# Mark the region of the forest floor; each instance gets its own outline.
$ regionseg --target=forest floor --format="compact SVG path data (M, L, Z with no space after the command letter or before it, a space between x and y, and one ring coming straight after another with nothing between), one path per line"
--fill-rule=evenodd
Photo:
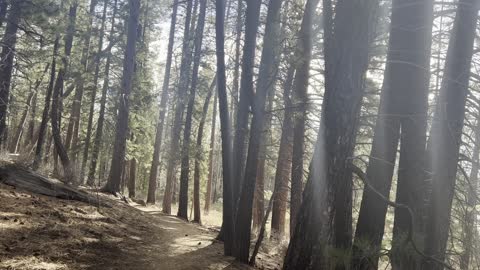
M129 205L111 196L99 194L102 199L107 200L112 207L97 207L82 202L63 200L31 193L0 184L0 269L154 269L165 270L196 269L229 270L254 269L236 262L232 258L223 256L223 243L215 240L216 230L187 222L172 216L164 215L155 207L144 207L134 204ZM279 256L261 252L257 258L257 269L280 269Z

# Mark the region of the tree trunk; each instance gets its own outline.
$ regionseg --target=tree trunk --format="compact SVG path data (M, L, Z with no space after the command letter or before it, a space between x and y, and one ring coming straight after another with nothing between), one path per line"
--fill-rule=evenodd
M408 4L404 1L394 0L392 8L389 48L378 117L376 124L369 164L367 168L367 177L371 185L385 197L389 198L399 139L401 142L400 165L398 183L398 191L407 188L409 194L413 195L414 186L421 187L422 167L425 148L427 97L428 92L433 2L429 0L418 1L412 0ZM382 240L384 232L387 203L370 189L365 188L362 201L356 230L352 264L355 269L377 269ZM398 269L416 269L414 265L410 264L408 257L402 256L395 260L394 267L401 262L406 264ZM418 197L409 199L399 194L396 201L413 207ZM397 232L403 231L404 236L408 227L402 226ZM406 214L400 212L399 219ZM417 144L412 150L412 142ZM394 222L398 223L397 214ZM400 138L400 129L403 134ZM396 234L394 239L400 235Z
M285 108L280 141L280 145L276 167L275 179L273 195L272 217L271 228L271 233L272 237L280 239L285 235L285 222L288 198L289 187L288 185L292 162L292 150L293 146L292 141L293 137L292 106L290 96L295 70L295 66L291 63L287 72L287 77L283 89L284 89L283 96Z
M111 19L110 40L109 49L105 52L107 56L104 73L104 78L101 98L100 103L100 109L98 118L97 123L97 127L94 140L94 145L93 149L87 183L91 187L94 183L95 174L99 155L103 133L103 128L105 120L105 114L107 98L107 93L109 85L110 68L112 59L111 50L113 40L113 36L115 27L115 19L117 11L117 0L115 0L113 10L113 14ZM99 178L102 179L101 175L99 173Z
M65 50L64 55L62 58L62 66L59 70L57 76L54 88L53 87L52 108L50 114L52 130L52 134L56 151L61 161L64 171L64 178L66 183L73 183L75 177L72 165L62 140L60 127L62 103L61 100L61 95L64 85L64 80L69 68L69 59L71 54L76 24L76 20L78 4L79 3L75 2L69 7L68 24L65 37Z
M235 127L235 133L233 149L234 157L234 187L233 191L234 197L234 209L238 208L237 206L245 173L246 149L246 141L248 130L249 111L254 99L253 81L253 77L255 57L256 40L259 23L260 6L261 2L257 0L254 0L247 2L245 29L245 40L243 49L242 64L242 72L240 82L240 98L238 106Z
M231 147L230 128L228 106L226 82L225 61L225 48L224 41L225 37L224 22L225 4L224 0L216 0L215 11L216 54L217 64L217 85L219 101L219 107L221 126L223 178L223 216L222 216L224 235L224 254L228 256L233 255L234 241L234 214L232 176L233 178Z
M7 14L8 5L8 1L6 0L0 0L0 27L2 26L4 21Z
M17 32L22 10L23 0L18 0L13 2L9 11L5 33L2 39L2 48L0 54L0 62L2 63L0 66L0 100L2 101L0 105L0 146L7 148L6 141L6 119L8 114L9 98L15 52L15 48L17 41Z
M127 41L123 66L123 73L121 86L118 105L118 111L116 124L115 139L113 147L113 152L109 176L107 184L103 187L102 191L114 194L120 191L120 184L122 167L125 156L129 116L129 101L132 88L132 83L135 71L136 51L136 45L140 7L140 0L129 0L129 15L127 33Z
M100 30L98 41L97 55L95 57L94 61L95 65L95 69L93 81L93 86L89 102L89 111L87 125L87 132L84 144L84 149L82 156L82 160L80 172L80 180L82 184L84 182L85 170L88 160L91 139L93 127L93 123L94 111L96 96L98 89L98 83L100 71L100 67L101 57L100 53L103 48L103 42L105 31L105 27L107 11L107 1L106 1L103 8ZM78 133L80 114L76 119L75 127L72 142L74 147L78 149ZM84 52L81 55L86 54L88 57L88 49L86 49L87 43L89 46L90 40L90 34L85 42ZM91 17L94 10L97 0L91 0L90 15ZM84 66L85 64L84 71L88 73L89 69L85 60ZM80 81L83 85L83 77ZM80 100L79 106L81 103L81 98ZM78 113L81 111L79 109Z
M135 198L136 194L136 178L137 164L137 160L134 158L133 157L130 161L130 165L129 170L130 168L128 185L129 197L131 198Z
M173 193L173 183L175 176L177 162L180 142L183 114L188 95L187 90L190 84L190 79L191 53L190 27L191 25L192 10L193 0L187 0L186 13L184 29L182 52L182 57L180 69L180 81L178 87L178 96L177 105L176 105L169 152L170 157L167 166L167 181L162 206L162 211L167 214L171 214L171 208Z
M279 17L280 13L281 1L277 0L271 0L268 5L267 22L265 31L264 44L260 66L257 89L253 103L253 117L250 132L245 172L237 211L235 227L235 236L236 252L235 257L240 261L248 264L251 233L252 211L255 183L258 173L258 160L264 127L265 119L265 106L267 94L273 91L275 85L278 49L277 42L279 42L280 30L280 22ZM253 77L254 53L261 1L252 1L247 3L246 23L246 34L244 55L244 61L242 71L242 76L241 99L242 95L246 98L253 98Z
M218 95L216 91L213 104L213 110L211 128L211 134L209 151L208 172L207 184L206 191L204 211L208 213L210 209L210 206L213 200L212 195L212 187L215 193L216 189L213 185L214 169L214 155L216 127L217 109L218 105L217 104L217 99Z
M147 199L147 203L151 204L155 204L156 200L156 192L158 172L160 163L160 152L162 143L164 126L168 100L169 96L170 75L172 63L174 41L177 17L178 5L178 0L174 0L170 28L166 63L164 77L163 81L162 92L159 109L159 118L157 123L154 150L149 177L149 182Z
M238 0L237 3L236 26L235 27L235 56L234 60L233 83L233 87L231 101L231 109L230 113L232 114L230 118L235 127L236 124L235 121L236 121L238 114L239 90L240 67L241 47L242 27L243 23L242 19L243 9L243 0Z
M298 213L294 233L289 245L284 264L284 270L323 269L346 269L348 264L344 257L350 249L352 227L352 176L348 165L353 154L357 129L357 122L364 90L364 78L368 65L369 37L369 25L372 6L378 1L370 0L352 2L348 1L340 1L336 3L334 18L330 1L324 1L325 39L325 90L320 128L301 207ZM308 74L311 49L311 19L318 1L308 1L300 32L300 46L307 55L297 69L295 91L306 88L308 84Z
M197 223L201 223L200 200L200 171L201 163L203 155L202 145L204 128L208 111L209 106L212 94L216 85L217 78L215 77L211 84L206 97L205 100L202 111L202 116L199 125L197 138L196 145L195 162L194 175L194 219L193 221ZM211 186L210 191L211 193Z
M84 91L85 77L89 74L88 61L90 50L91 31L93 22L93 17L98 0L91 0L89 10L87 15L88 21L80 61L81 69L81 73L75 81L75 90L74 99L71 108L70 119L68 124L65 145L67 150L71 150L71 156L74 161L76 160L76 154L78 151L78 137L81 113L81 107ZM100 42L102 42L103 28L100 31ZM102 18L102 25L104 25L104 21L105 15ZM107 4L105 2L104 10L105 12ZM80 177L80 182L83 182L83 177ZM98 61L97 64L97 69L98 68Z
M23 133L26 121L28 114L29 111L32 107L33 102L37 95L39 86L42 83L46 73L47 73L50 65L50 63L47 63L43 72L40 78L35 81L34 87L27 98L26 106L24 110L20 119L20 121L10 145L9 150L12 154L17 152L20 145L21 138Z
M181 184L179 202L178 216L187 220L188 196L188 187L190 164L189 154L191 134L191 130L196 91L198 80L198 76L201 58L204 26L205 25L206 9L207 5L205 0L200 0L200 12L197 26L195 30L194 49L194 56L192 78L186 117L185 122L184 134L182 151L181 172L180 180ZM198 211L196 217L198 218L198 222L200 221L199 204L199 197L198 200ZM195 183L197 190L199 196L199 183Z
M450 216L455 187L458 158L465 113L465 107L469 83L475 33L477 24L479 0L460 0L457 6L457 12L454 22L446 59L443 79L438 101L438 109L435 113L431 132L432 148L432 189L426 226L425 253L441 261L445 260L450 221ZM440 270L444 268L440 263L425 259L422 270Z

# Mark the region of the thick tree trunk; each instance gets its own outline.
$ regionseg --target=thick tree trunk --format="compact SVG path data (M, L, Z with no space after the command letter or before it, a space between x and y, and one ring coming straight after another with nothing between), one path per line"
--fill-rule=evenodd
M115 19L117 11L117 0L114 1L113 14L111 19L110 38L110 43L108 47L109 49L106 51L107 57L105 65L103 86L102 91L99 114L97 122L97 127L94 140L94 144L93 148L87 183L91 187L94 183L95 174L99 156L103 134L103 128L105 120L105 116L107 97L107 93L109 85L110 68L112 59L111 50L113 40L113 36L115 27ZM99 174L99 179L103 178L101 174Z
M171 214L171 210L172 198L174 194L174 182L178 157L178 153L180 149L180 141L183 115L188 96L188 92L187 91L190 84L190 68L192 59L191 54L192 49L190 37L190 31L192 12L193 0L187 0L186 12L183 37L182 56L180 71L180 79L178 87L178 98L175 110L169 152L170 157L167 166L167 181L162 206L162 211L167 214Z
M53 91L52 104L52 109L50 112L52 130L52 134L56 152L61 161L64 171L64 178L66 183L73 183L75 179L74 170L67 152L62 141L60 124L61 118L62 105L61 96L64 85L64 80L69 68L69 59L71 54L76 26L76 22L78 3L74 2L69 9L68 20L68 24L65 37L65 50L64 55L62 58L62 67L59 69ZM54 161L55 165L58 162Z
M425 148L427 97L428 92L432 21L433 2L429 0L418 1L412 0L408 2L395 0L392 7L389 47L385 74L378 117L376 124L370 161L367 170L367 177L371 185L385 197L389 198L399 139L401 143L400 164L398 183L398 192L406 188L408 194L414 195L413 190L418 190L418 195L422 192L413 186L420 187L423 180L418 177L424 176L421 172ZM355 237L352 266L356 269L377 269L380 250L384 231L387 203L370 189L364 190ZM423 196L414 196L409 199L399 194L397 202L409 205L413 208ZM409 263L409 256L398 256L394 263L394 267L401 263L406 264L397 269L415 269L413 265ZM400 230L405 235L407 227L400 225L394 238L398 238ZM405 213L401 212L398 218L404 217ZM395 251L399 251L405 247L399 246ZM412 150L412 142L417 144ZM395 222L399 224L396 216ZM400 128L402 133L400 137Z
M140 7L140 0L129 0L129 15L127 33L127 41L124 59L122 80L118 105L118 112L116 124L115 139L113 147L113 152L109 176L107 184L103 187L102 191L114 194L120 191L120 184L122 167L125 156L129 116L129 101L135 69L136 53L136 45Z
M223 234L224 246L224 254L228 256L233 254L234 246L234 220L233 187L232 179L233 175L232 166L231 141L227 93L226 82L225 59L225 43L224 45L225 35L224 25L225 17L225 4L224 0L216 0L215 11L216 54L217 64L217 85L219 101L219 107L221 126L223 178L223 214L222 218L224 235Z
M215 192L215 187L213 186L214 170L214 156L215 144L216 136L215 138L216 130L216 123L218 102L217 100L218 94L216 91L215 94L213 104L213 109L211 127L210 145L209 149L208 164L208 176L206 185L207 185L206 189L205 202L204 210L207 214L210 210L210 206L213 200L212 187Z
M6 0L0 0L0 27L2 26L4 21L7 14L8 5L8 1Z
M274 188L273 195L272 217L271 228L271 234L273 238L282 239L285 233L286 221L286 214L288 199L289 188L288 184L290 179L292 160L292 154L293 146L292 141L293 137L292 106L290 96L295 70L295 65L291 64L289 68L288 68L286 80L283 86L283 96L285 109L282 124L282 131L280 141L280 145L276 167Z
M186 116L185 123L182 151L181 170L180 180L181 184L179 202L178 216L187 220L188 194L188 188L190 164L189 152L193 113L195 102L195 97L197 88L202 48L203 36L205 21L207 3L206 5L206 0L200 0L200 12L197 26L195 30L194 48L194 57L193 64L192 79ZM199 211L195 213L197 214L198 221L199 223L200 215ZM195 183L198 184L197 190L199 193L199 183ZM197 205L199 210L199 200Z
M349 160L352 156L355 144L358 117L364 90L364 79L368 64L369 38L369 26L371 11L377 1L373 0L363 0L352 3L348 1L336 2L335 17L332 17L332 11L328 1L324 1L325 35L325 91L321 124L301 207L298 213L294 233L288 249L284 265L285 270L294 269L298 270L309 269L346 269L348 264L340 254L345 254L350 250L352 227L352 176L349 170ZM306 54L311 52L311 20L317 2L312 6L307 6L313 2L308 0L300 33L300 47ZM302 78L296 81L295 89L305 89L308 84L309 54L304 64L299 66L296 78Z
M157 123L154 150L151 168L150 168L148 192L147 199L147 203L151 204L155 204L156 200L156 192L158 172L160 163L160 152L162 143L165 118L169 96L169 91L171 67L172 66L173 50L178 8L178 0L174 0L173 4L173 8L170 26L169 38L166 63L159 109L159 118Z
M240 261L248 263L251 233L252 211L255 184L258 173L258 160L264 127L265 119L265 106L267 94L273 91L275 85L277 62L277 56L279 52L277 44L280 34L280 22L279 18L280 14L281 1L277 0L271 0L268 5L267 22L265 31L264 44L260 66L257 89L253 103L253 117L250 132L246 165L238 207L235 226L235 236L236 252L235 257ZM252 1L247 3L246 28L246 35L242 76L241 98L253 98L253 71L256 37L259 20L260 6L261 1Z
M15 52L15 48L17 41L17 32L22 10L23 0L18 0L13 2L9 11L5 33L2 39L2 48L0 54L0 62L2 63L0 66L0 139L0 146L6 148L6 128L7 130L6 121L8 112L10 89Z
M455 188L456 176L460 145L465 113L465 107L470 76L470 71L476 27L477 27L479 0L461 0L457 7L457 13L455 18L445 64L444 75L438 101L438 109L435 113L431 132L432 148L432 190L426 226L425 253L439 260L444 262L449 230L451 209ZM425 259L422 270L442 270L443 266L433 261Z

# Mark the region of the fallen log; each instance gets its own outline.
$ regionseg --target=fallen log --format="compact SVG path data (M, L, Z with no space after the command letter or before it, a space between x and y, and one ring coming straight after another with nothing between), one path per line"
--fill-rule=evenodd
M92 196L85 192L59 182L53 181L41 175L19 165L13 164L0 165L0 183L1 183L31 192L52 197L68 200L75 200L97 206L105 206L110 207L109 205Z

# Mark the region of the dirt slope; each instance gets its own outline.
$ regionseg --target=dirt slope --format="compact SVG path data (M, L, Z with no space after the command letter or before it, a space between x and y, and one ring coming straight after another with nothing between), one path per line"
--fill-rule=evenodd
M79 202L62 200L30 193L0 184L0 269L153 269L166 270L189 269L213 269L218 270L253 269L237 263L232 259L222 255L223 245L214 241L215 233L206 228L180 220L174 217L163 215L155 208L130 206L103 195L98 195L112 200L113 208L102 207L98 209L94 206ZM264 254L260 254L258 269L280 269L275 259Z

